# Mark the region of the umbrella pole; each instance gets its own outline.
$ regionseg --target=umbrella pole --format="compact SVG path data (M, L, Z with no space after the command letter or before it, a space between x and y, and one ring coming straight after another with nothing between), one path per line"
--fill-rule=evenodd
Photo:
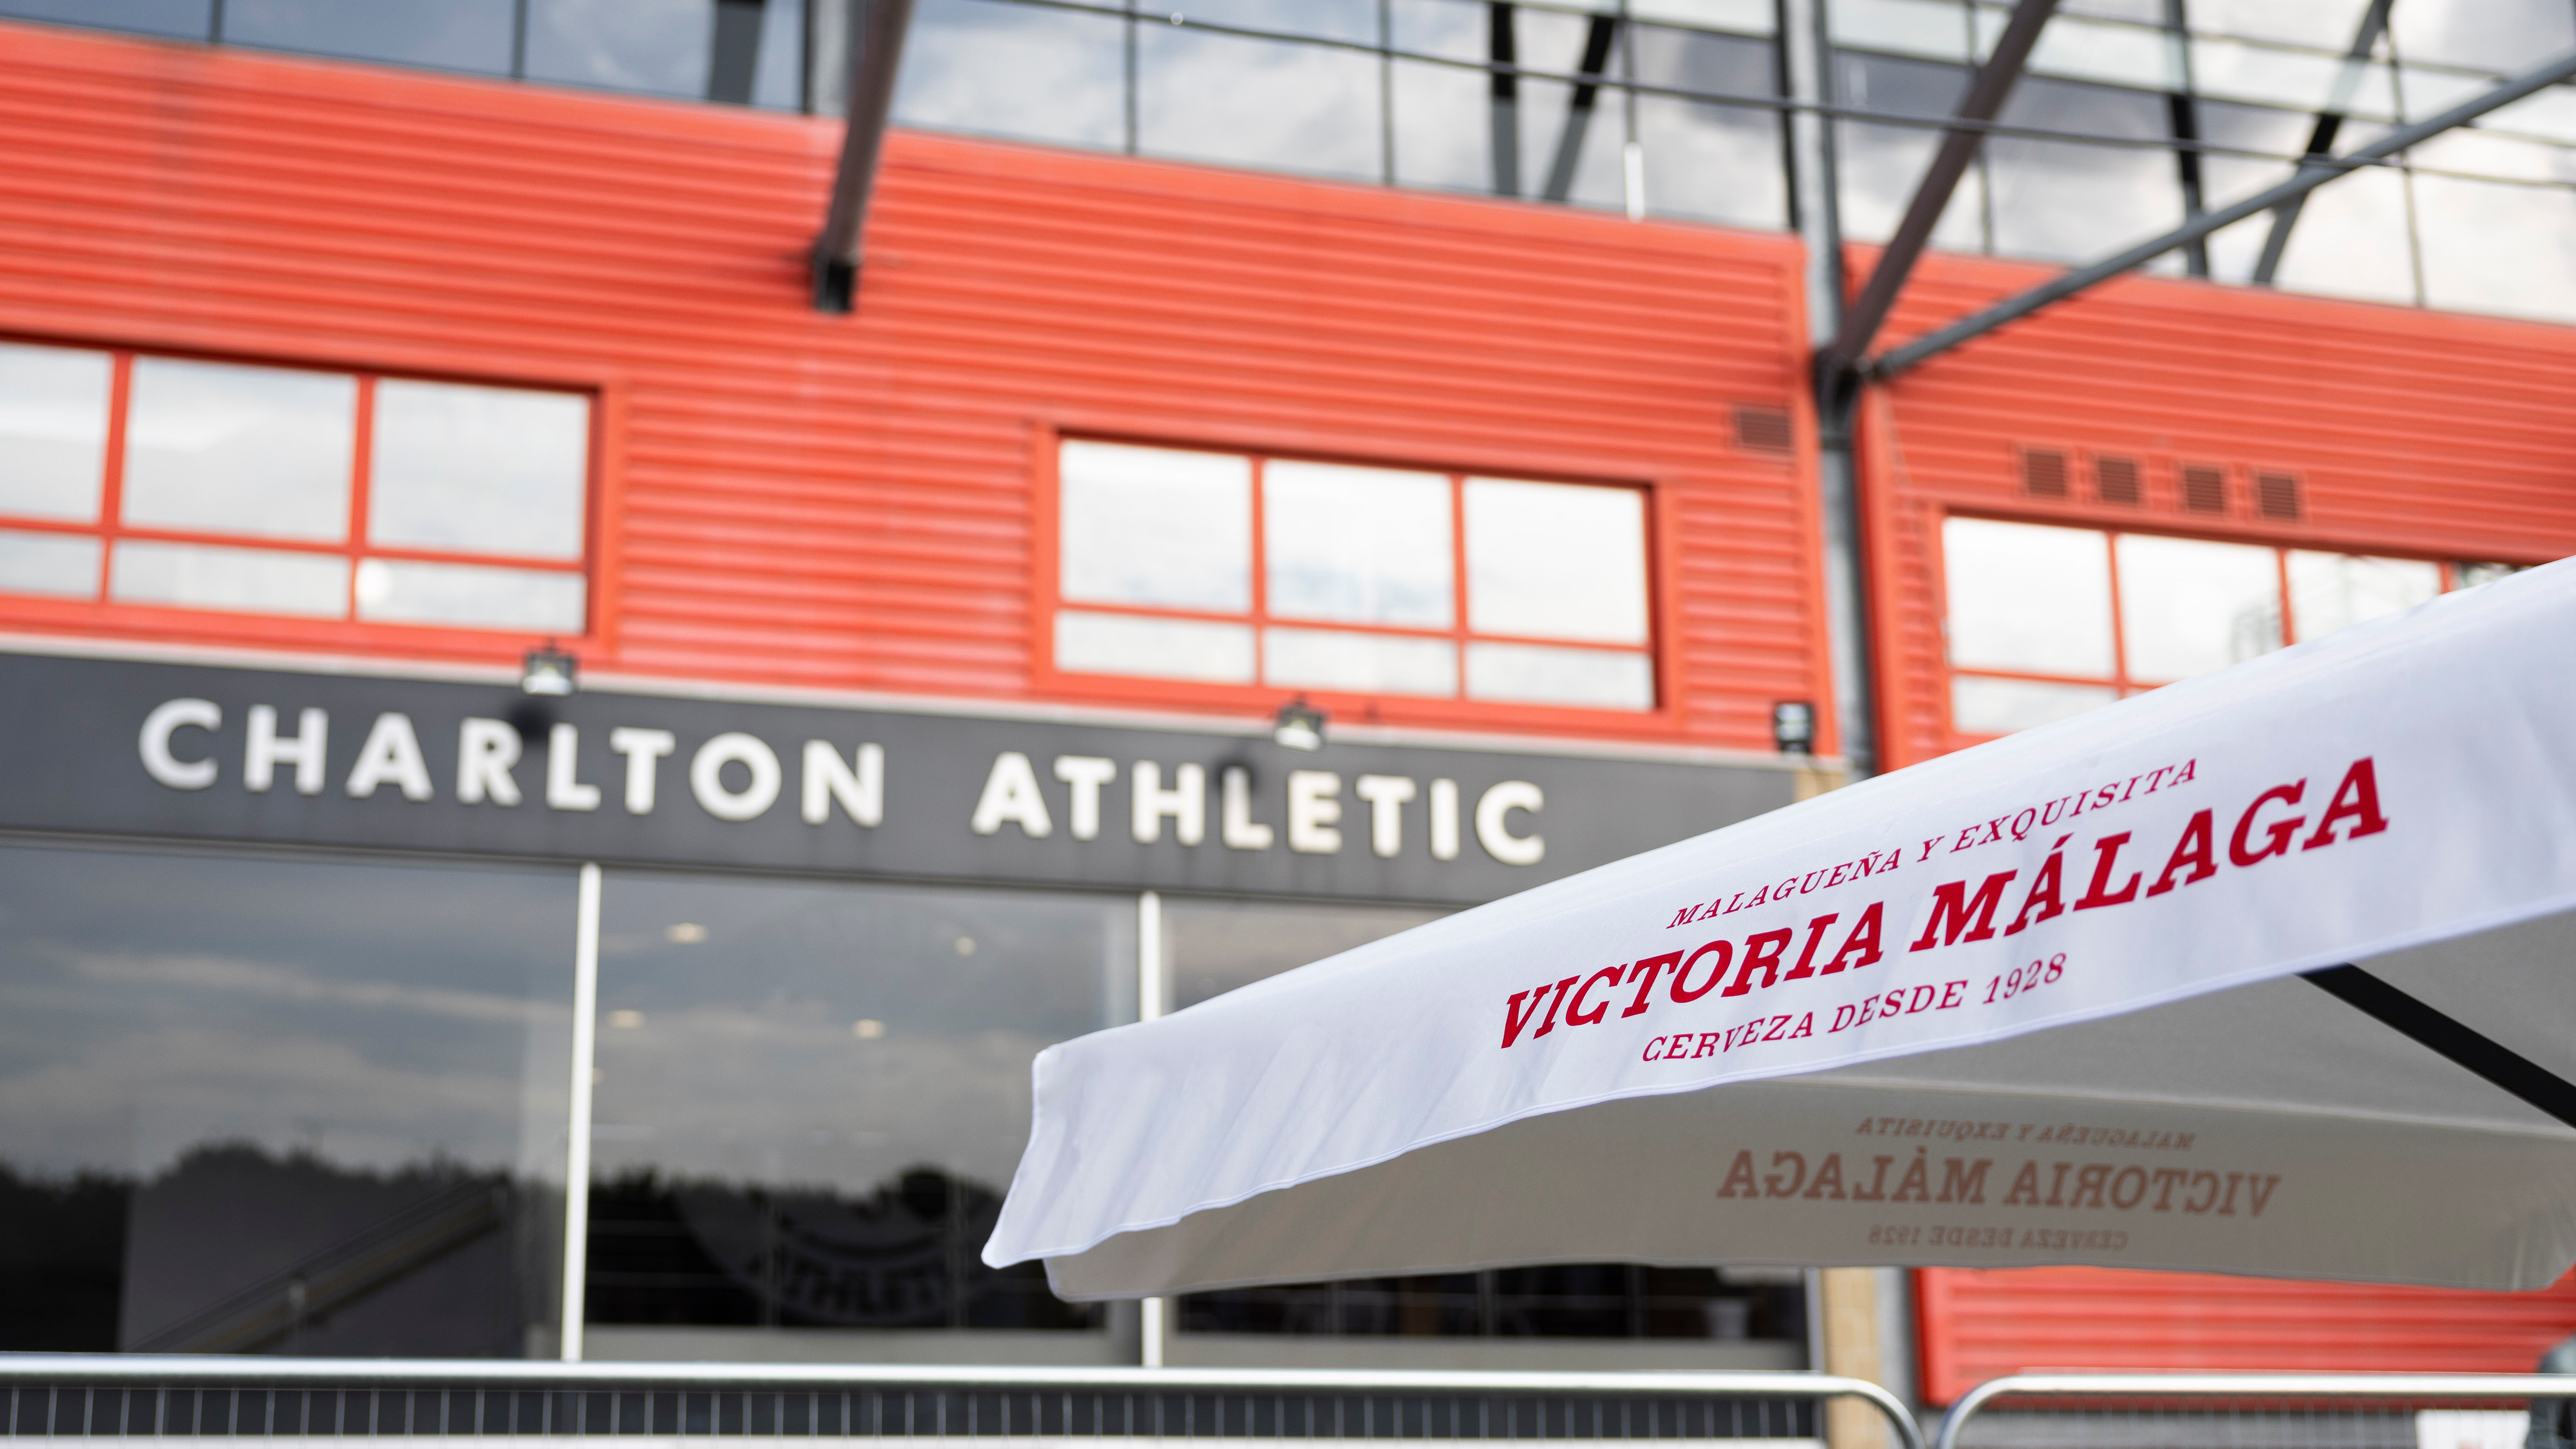
M2303 973L2304 978L2350 1005L2568 1125L2576 1127L2576 1085L2354 965L2346 964Z

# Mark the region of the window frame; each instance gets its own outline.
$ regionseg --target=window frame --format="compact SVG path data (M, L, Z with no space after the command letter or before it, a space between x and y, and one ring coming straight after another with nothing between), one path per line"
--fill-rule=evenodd
M182 642L331 647L466 659L515 659L530 645L547 640L597 653L614 649L619 550L614 522L622 472L618 438L626 400L618 379L532 371L507 376L356 360L278 356L131 340L9 332L0 343L107 354L111 366L98 509L87 521L0 514L0 531L89 539L100 544L97 585L87 597L0 592L0 625ZM127 525L122 514L135 362L146 357L347 377L354 386L345 529L337 539L318 540ZM579 553L569 560L368 543L375 389L382 380L484 387L579 396L588 412ZM118 543L128 540L273 552L344 560L348 564L347 601L340 615L331 617L121 601L109 594ZM524 569L581 576L585 619L580 633L366 620L357 616L357 565L368 559Z
M2112 690L2117 702L2180 681L2143 679L2130 674L2117 538L2128 535L2263 548L2272 552L2283 649L2304 641L2299 637L2289 574L2291 552L2333 553L2434 564L2443 594L2460 590L2459 558L2370 546L2348 547L2317 539L2292 539L2275 530L2223 531L2134 527L2126 520L2106 521L2093 512L2048 514L1946 506L1935 511L1929 574L1938 625L1940 675L1939 710L1948 749L1958 750L2006 736L1961 730L1955 715L1955 682L1962 677ZM2101 676L1957 665L1952 661L1947 526L1954 519L2062 529L2098 535L2105 549L2112 670Z
M1582 475L1562 466L1562 460L1508 459L1429 461L1390 450L1368 453L1279 445L1264 436L1067 423L1048 418L1033 425L1031 560L1029 594L1031 680L1038 692L1080 700L1266 713L1302 698L1342 725L1498 728L1592 736L1674 737L1682 731L1669 635L1678 611L1670 593L1677 576L1670 486L1657 477ZM1252 462L1250 605L1237 613L1088 602L1063 598L1060 581L1062 535L1060 447L1066 440L1240 455ZM1439 474L1452 482L1451 551L1453 618L1447 630L1269 616L1260 465L1273 459ZM1646 638L1640 646L1470 632L1465 606L1467 584L1462 479L1479 477L1632 490L1642 503ZM1261 629L1274 626L1448 641L1455 647L1459 693L1447 696L1357 692L1254 682L1238 684L1062 670L1055 661L1055 618L1064 610L1238 624L1253 631L1257 671ZM1530 644L1646 657L1654 703L1638 710L1473 699L1464 693L1469 642Z

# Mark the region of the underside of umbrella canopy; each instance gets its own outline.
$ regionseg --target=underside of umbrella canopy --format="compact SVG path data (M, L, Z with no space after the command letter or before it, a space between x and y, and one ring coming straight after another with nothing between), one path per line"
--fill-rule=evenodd
M2576 1131L2301 979L2285 978L1997 1043L1540 1116L1144 1231L1048 1263L1057 1293L1087 1299L1337 1277L1443 1272L1546 1261L1829 1265L1994 1266L2069 1263L2522 1289L2549 1286L2576 1260ZM2576 1075L2576 914L2370 962L2370 974L2559 1076Z
M1043 1256L1059 1292L1075 1299L1549 1261L1997 1265L2079 1263L2492 1287L2543 1287L2576 1255L2576 669L2576 561L2566 561L1522 893L1233 992L1168 1018L1069 1041L1038 1057L1032 1139L985 1257L996 1264Z

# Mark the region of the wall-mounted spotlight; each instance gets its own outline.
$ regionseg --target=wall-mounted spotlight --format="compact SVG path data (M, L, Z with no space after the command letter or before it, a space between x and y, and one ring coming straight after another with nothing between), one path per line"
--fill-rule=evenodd
M1816 721L1814 705L1808 701L1779 701L1772 707L1772 724L1776 747L1784 754L1812 755L1814 746Z
M529 650L524 656L521 686L526 694L534 696L563 697L576 693L578 661L575 656L558 648L555 640L549 639L542 648Z
M1304 751L1316 751L1323 748L1327 716L1322 711L1311 706L1301 697L1281 707L1275 720L1274 739L1281 746Z

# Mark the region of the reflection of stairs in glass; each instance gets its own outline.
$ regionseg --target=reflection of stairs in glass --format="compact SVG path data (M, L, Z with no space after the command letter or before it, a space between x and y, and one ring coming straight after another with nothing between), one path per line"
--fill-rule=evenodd
M508 1189L499 1183L474 1180L414 1204L345 1239L235 1293L131 1346L135 1352L234 1353L265 1351L289 1339L303 1324L329 1316L503 1226L508 1216Z

